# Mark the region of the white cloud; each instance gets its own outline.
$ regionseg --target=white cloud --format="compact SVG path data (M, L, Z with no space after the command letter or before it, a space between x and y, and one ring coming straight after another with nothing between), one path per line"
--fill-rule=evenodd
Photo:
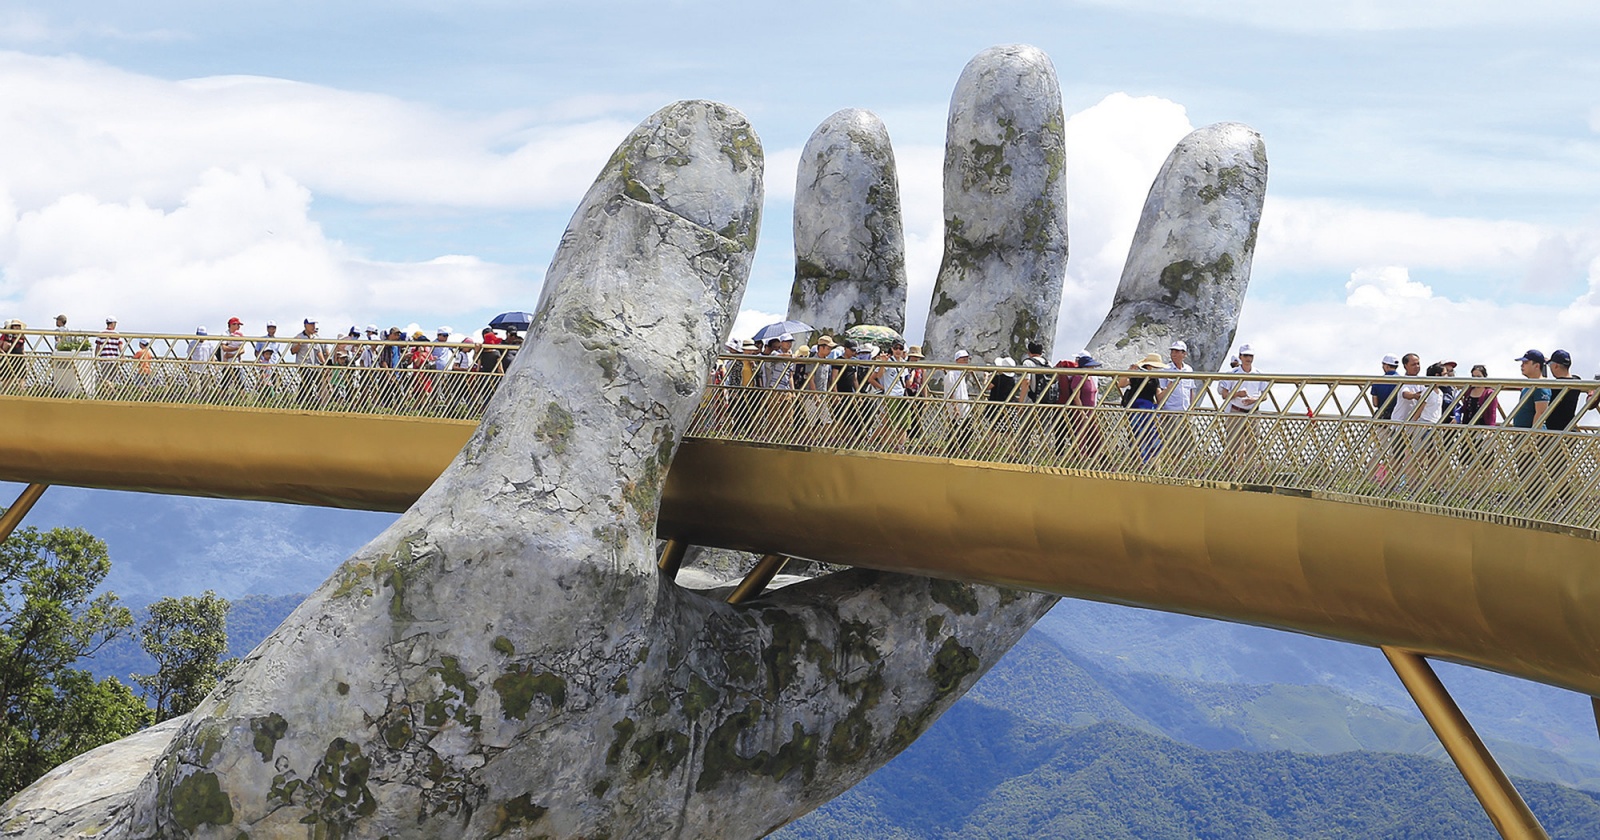
M468 257L445 257L405 264L371 261L339 242L328 240L307 215L311 192L281 173L211 169L168 211L140 201L103 202L81 193L66 195L37 210L0 212L0 254L4 260L3 298L9 309L39 320L59 310L73 314L76 324L92 326L104 312L117 312L123 330L186 331L199 323L216 327L233 314L257 329L270 317L286 323L304 314L346 324L399 312L451 314L489 305L519 283L513 270Z
M1325 0L1294 2L1279 0L1077 0L1085 4L1111 7L1137 12L1217 20L1260 28L1302 32L1437 29L1526 25L1557 26L1564 24L1600 21L1600 7L1586 0L1528 0L1513 4L1492 0Z
M1380 313L1403 312L1413 304L1426 301L1432 298L1433 292L1429 286L1410 280L1408 268L1396 266L1384 266L1373 268L1361 268L1352 273L1350 281L1346 284L1347 296L1346 302L1350 307L1370 309Z
M1255 264L1266 271L1334 268L1391 263L1447 269L1474 269L1503 272L1525 267L1541 249L1556 247L1566 234L1546 227L1522 221L1430 216L1425 213L1376 209L1339 201L1274 197L1269 193L1263 209Z
M487 208L547 208L573 205L632 123L595 117L576 123L541 123L527 113L509 112L483 117L454 114L390 97L259 77L233 76L169 82L78 59L0 53L0 86L7 94L0 106L0 181L20 204L43 203L64 192L80 191L115 201L135 196L153 204L175 201L198 169L258 167L283 171L318 194L357 202Z

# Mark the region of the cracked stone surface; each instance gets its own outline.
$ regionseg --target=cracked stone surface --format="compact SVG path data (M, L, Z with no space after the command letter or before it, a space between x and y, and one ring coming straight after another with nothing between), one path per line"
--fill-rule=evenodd
M976 360L989 361L1002 355L1023 359L1029 339L1039 340L1049 354L1054 337L1068 253L1064 122L1059 84L1050 58L1036 47L1015 45L990 48L972 59L963 71L952 96L947 131L944 177L945 253L933 291L925 331L924 349L930 360L948 360L957 349L967 349Z
M860 324L882 324L903 332L907 291L904 242L898 178L887 129L876 115L861 109L844 109L833 114L814 131L803 150L798 167L794 205L795 274L787 317L815 326L814 337L826 334L837 336L848 327Z
M1147 352L1165 354L1173 339L1183 339L1189 347L1189 362L1195 370L1221 370L1233 341L1238 315L1248 284L1267 180L1267 160L1264 142L1256 131L1240 123L1219 123L1195 130L1176 145L1152 183L1110 313L1089 343L1090 352L1113 368L1125 368Z

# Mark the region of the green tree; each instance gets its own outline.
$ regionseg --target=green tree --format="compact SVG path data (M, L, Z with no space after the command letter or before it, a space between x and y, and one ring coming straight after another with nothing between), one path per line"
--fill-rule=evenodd
M4 800L53 767L82 752L133 733L150 722L149 708L126 686L111 677L97 683L89 673L72 667L78 659L91 655L134 623L131 615L112 593L92 594L111 569L105 543L81 529L57 528L44 533L25 527L0 545L0 800Z
M220 659L227 651L227 618L231 604L208 589L202 596L167 597L150 605L147 618L140 627L141 645L159 666L156 674L133 676L153 705L157 722L191 711L210 691L237 661Z

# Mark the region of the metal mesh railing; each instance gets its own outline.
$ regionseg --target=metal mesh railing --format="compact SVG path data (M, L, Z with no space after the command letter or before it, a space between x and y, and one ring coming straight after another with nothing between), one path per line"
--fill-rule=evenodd
M40 331L7 331L0 341L0 396L177 404L464 419L479 419L501 378L509 347L443 343L145 334L88 334L80 336ZM280 352L289 359L316 359L316 363L275 360Z
M1497 416L1510 417L1533 395L1520 393L1529 384L1573 391L1582 408L1600 383L1442 378L1312 377L1197 373L1159 382L1144 393L1159 407L1177 388L1191 388L1192 404L1186 411L1124 407L1114 384L1121 377L1160 377L1163 372L1107 372L1072 369L961 367L886 362L821 364L738 356L724 358L692 422L689 435L705 439L1002 464L1164 483L1259 486L1311 492L1358 502L1521 524L1539 523L1593 531L1600 523L1600 437L1587 427L1564 432L1481 425L1494 402ZM1460 422L1428 423L1375 419L1371 386L1401 383L1424 392L1417 405L1433 405L1445 417L1473 405ZM905 394L888 395L874 382L898 379ZM1492 389L1487 401L1468 400L1468 386ZM1235 398L1253 390L1260 400L1246 411ZM839 391L841 371L866 385ZM1043 393L1030 400L1031 376L1038 376ZM786 369L790 387L765 387L760 383L782 381Z

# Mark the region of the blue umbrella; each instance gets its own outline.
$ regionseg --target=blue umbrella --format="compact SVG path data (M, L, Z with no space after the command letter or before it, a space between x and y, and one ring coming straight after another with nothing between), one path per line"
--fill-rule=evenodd
M525 331L529 328L533 317L532 313L520 311L500 313L488 322L491 328Z
M787 320L769 325L762 328L754 334L753 340L761 342L776 338L785 333L794 334L811 332L814 327L796 320Z

